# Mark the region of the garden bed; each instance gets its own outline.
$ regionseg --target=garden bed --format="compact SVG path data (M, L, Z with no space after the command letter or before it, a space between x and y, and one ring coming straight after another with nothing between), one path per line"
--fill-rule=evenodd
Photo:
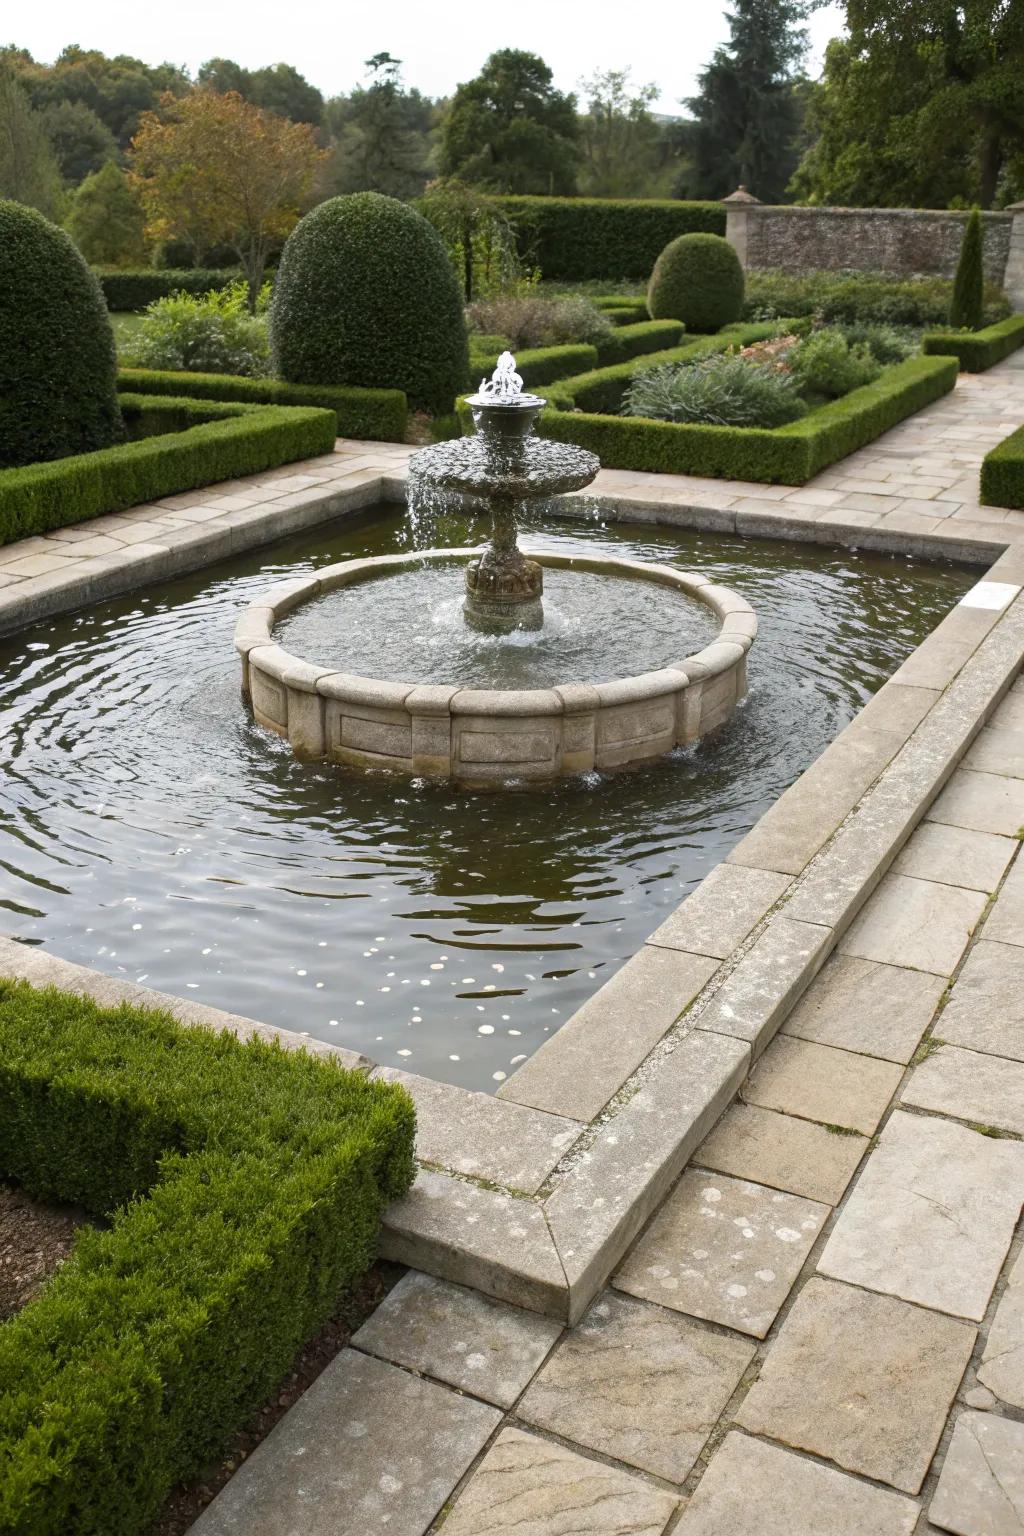
M226 374L122 368L118 376L118 389L126 394L167 396L248 404L319 408L333 411L337 420L336 436L352 438L400 442L404 440L408 410L406 396L401 390L318 385L289 384L275 379L253 378Z
M383 1206L406 1190L412 1178L413 1110L404 1091L339 1068L333 1060L178 1024L167 1014L131 1006L106 1010L78 996L4 980L0 985L0 1172L41 1199L73 1201L111 1226L80 1234L72 1256L40 1294L0 1331L0 1528L55 1536L69 1530L143 1532L156 1515L171 1487L204 1468L278 1386L304 1344L321 1328L374 1261Z
M0 1323L4 1322L29 1302L69 1256L79 1228L86 1219L82 1211L74 1207L55 1205L35 1200L24 1190L14 1185L0 1184Z

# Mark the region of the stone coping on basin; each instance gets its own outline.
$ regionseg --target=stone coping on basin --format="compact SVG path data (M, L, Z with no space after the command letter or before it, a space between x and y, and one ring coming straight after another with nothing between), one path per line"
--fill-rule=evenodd
M381 769L418 776L447 778L467 787L486 787L506 782L549 782L560 777L627 766L691 744L724 724L746 693L746 655L757 633L757 618L744 597L700 575L626 559L541 552L531 556L544 566L647 580L699 600L721 620L718 636L701 650L653 671L597 684L566 683L543 689L495 690L381 680L314 665L286 651L272 640L277 621L304 603L350 584L423 563L446 564L473 557L479 550L462 547L344 561L302 578L276 583L243 612L236 625L235 646L242 661L242 690L259 724L288 740L297 756L360 769Z

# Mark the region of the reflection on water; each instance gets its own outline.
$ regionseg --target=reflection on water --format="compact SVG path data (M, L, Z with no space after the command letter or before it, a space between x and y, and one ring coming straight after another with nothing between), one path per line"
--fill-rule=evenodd
M646 769L539 792L480 795L297 763L288 746L254 726L239 701L239 667L231 643L234 619L271 581L340 560L404 548L403 519L387 509L0 641L0 905L3 928L73 960L161 989L357 1048L385 1062L474 1087L494 1087L606 979L838 732L971 583L967 570L782 543L747 541L644 528L552 523L523 541L536 547L597 550L699 570L740 591L756 608L762 631L751 655L749 701L718 736ZM475 543L481 530L464 524L450 530L453 541Z

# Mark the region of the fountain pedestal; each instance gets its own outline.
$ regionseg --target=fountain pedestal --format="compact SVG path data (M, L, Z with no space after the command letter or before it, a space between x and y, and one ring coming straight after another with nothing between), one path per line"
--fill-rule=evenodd
M517 629L539 629L543 627L543 569L537 562L525 556L518 546L516 504L512 498L493 497L491 502L492 518L492 537L484 553L467 566L465 576L466 597L463 610L466 621L472 628L485 633L499 633Z

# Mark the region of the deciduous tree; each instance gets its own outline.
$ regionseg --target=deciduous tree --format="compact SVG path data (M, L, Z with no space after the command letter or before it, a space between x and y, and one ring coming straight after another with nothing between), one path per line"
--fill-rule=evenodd
M582 154L580 190L586 194L602 197L637 197L651 194L659 162L660 128L649 110L659 93L655 84L633 86L628 69L619 70L609 69L579 82L588 108L580 123L580 142Z
M72 196L65 226L87 261L95 265L124 266L140 266L145 258L144 217L138 194L127 176L117 164L108 160L99 170L86 177Z
M442 125L441 174L508 193L572 194L576 187L578 125L575 96L554 90L552 71L539 56L522 50L504 49L491 54L477 78L458 86Z
M61 178L41 114L33 109L26 91L10 69L0 64L0 198L11 199L36 209L50 218L59 217L62 200Z

